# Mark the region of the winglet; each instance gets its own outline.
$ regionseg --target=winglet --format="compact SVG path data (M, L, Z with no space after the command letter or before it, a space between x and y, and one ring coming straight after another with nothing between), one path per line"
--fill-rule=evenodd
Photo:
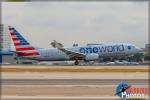
M59 43L55 40L50 44L55 48L60 48L58 49L63 48L63 44Z

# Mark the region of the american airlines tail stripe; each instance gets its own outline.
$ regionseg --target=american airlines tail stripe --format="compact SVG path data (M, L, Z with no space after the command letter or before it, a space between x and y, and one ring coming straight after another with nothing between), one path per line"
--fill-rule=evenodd
M23 38L17 38L20 40L26 40Z
M14 29L13 28L14 33L18 33L17 34L19 33Z
M19 46L23 44L21 43L14 43L15 46Z
M9 27L9 30L13 30L13 28L11 27Z
M31 50L35 50L35 48L31 47L27 47L23 48L16 48L17 51L22 51Z
M26 45L22 45L20 46L16 46L16 48L25 48L30 47L32 46Z
M12 29L13 30L9 30L12 32L16 34L16 35L20 35L16 30Z
M20 35L18 35L14 34L16 33L10 32L11 36L14 36L18 38L24 38Z
M16 33L19 33L14 29L16 28L9 28L9 30L11 30Z
M10 37L15 38L19 38L15 36L17 35L13 35Z
M10 32L11 36L14 36L15 34L16 33Z
M24 38L18 33L20 32L18 32L14 29L12 30L10 30L11 35L16 35L17 37Z
M11 38L14 40L12 41L20 41L22 43L29 43L25 40L19 40L19 38L15 37Z
M21 38L21 35L19 33L11 32L10 31L11 35L15 35L19 37L20 36Z
M14 43L23 43L24 44L25 43L27 46L27 42L23 42L19 41L20 40L15 40ZM29 43L28 44L29 46Z
M11 38L15 41L16 40L24 41L22 42L27 42L25 39L21 38L21 40L20 39L20 38L14 36Z
M24 40L20 40L21 43L28 43L28 42Z
M34 56L41 55L37 52L33 52L31 53L24 53L17 55L20 56Z
M24 38L20 35L21 36L17 35L15 35L19 38Z
M8 30L11 32L9 33L14 33L13 30Z
M15 35L19 36L21 34L13 32Z
M10 30L15 29L13 27L9 26L9 28Z
M23 42L21 42L23 46L24 45L29 45L29 43Z
M17 35L15 36L22 36L18 33L13 32Z
M19 39L16 35L13 35L10 37L14 38L18 38Z
M29 43L14 43L15 46L27 45L29 45Z
M20 41L22 43L28 43L29 44L25 39L23 40L24 39L21 40L17 37L12 37L12 39L15 43L15 41Z
M13 41L18 41L20 39L16 38L12 38Z
M15 42L14 40L14 44L17 43L21 43L21 42L16 40Z

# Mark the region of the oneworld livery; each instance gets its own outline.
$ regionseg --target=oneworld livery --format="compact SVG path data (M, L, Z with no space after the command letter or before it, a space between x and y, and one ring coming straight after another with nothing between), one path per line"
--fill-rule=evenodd
M142 51L138 48L131 44L107 44L93 45L89 45L81 47L77 47L65 48L56 41L53 42L56 48L37 48L31 45L14 27L9 26L9 31L15 47L16 49L16 51L14 51L17 55L18 57L22 57L28 59L36 60L41 61L60 61L73 60L76 62L73 64L78 65L80 60L89 61L93 61L97 60L101 57L114 57L119 56L132 55L140 52Z

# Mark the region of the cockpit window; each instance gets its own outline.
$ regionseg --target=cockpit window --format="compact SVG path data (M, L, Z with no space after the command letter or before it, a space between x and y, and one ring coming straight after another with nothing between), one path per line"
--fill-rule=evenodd
M131 46L128 46L129 51L131 48Z

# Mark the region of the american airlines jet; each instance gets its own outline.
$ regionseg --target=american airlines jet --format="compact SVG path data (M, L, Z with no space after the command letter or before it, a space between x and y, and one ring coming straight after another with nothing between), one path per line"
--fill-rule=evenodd
M78 65L80 60L89 61L93 61L97 60L101 57L110 57L119 56L132 55L141 51L140 49L131 44L109 44L93 45L89 45L81 47L77 47L67 48L62 47L58 42L54 41L55 47L57 48L50 48L40 49L33 46L25 39L24 38L16 29L10 26L9 27L9 31L15 47L16 49L16 51L14 51L17 55L18 57L22 57L28 59L36 60L41 61L60 61L73 60L76 62L73 64Z

